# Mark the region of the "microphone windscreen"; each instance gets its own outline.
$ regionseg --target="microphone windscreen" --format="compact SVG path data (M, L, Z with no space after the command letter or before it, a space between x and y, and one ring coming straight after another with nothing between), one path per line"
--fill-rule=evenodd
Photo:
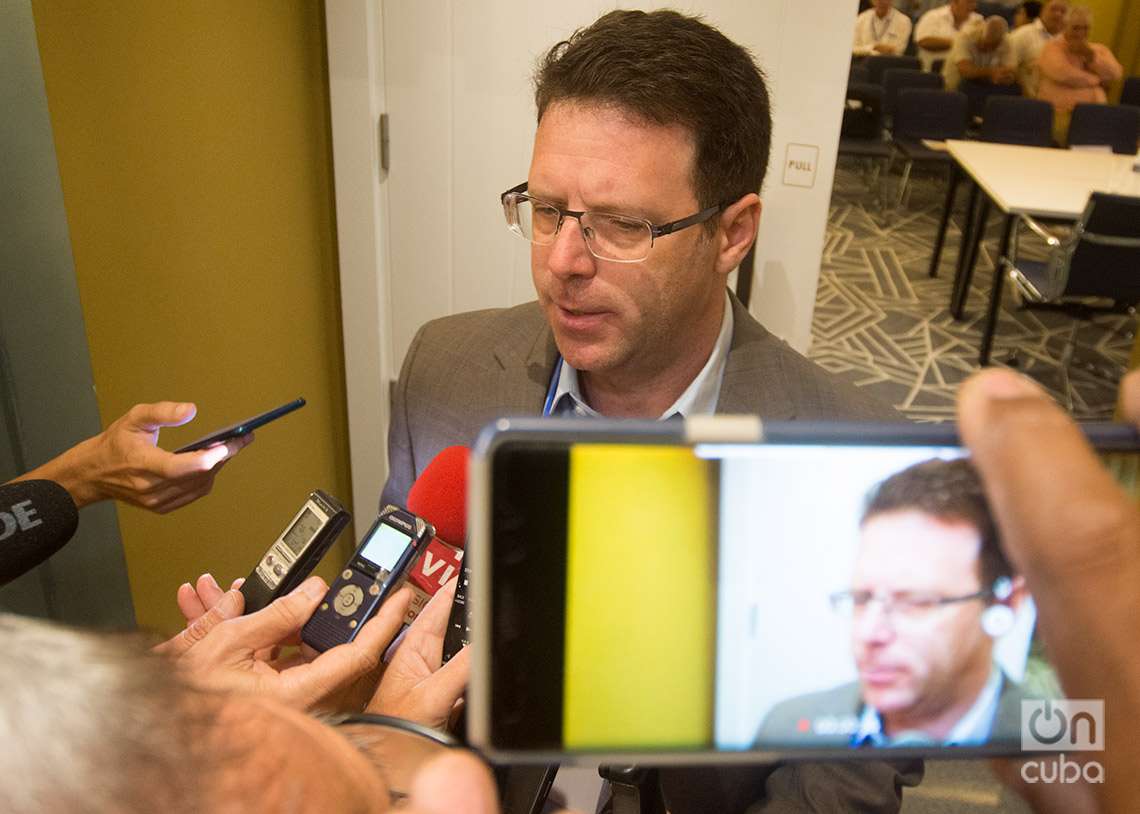
M42 563L63 546L75 533L78 523L78 510L69 493L57 483L47 480L26 480L0 485L0 585L7 583Z
M427 466L409 490L407 505L408 510L432 523L435 527L437 536L446 543L462 548L466 538L466 493L469 450L463 446L451 446L442 450Z

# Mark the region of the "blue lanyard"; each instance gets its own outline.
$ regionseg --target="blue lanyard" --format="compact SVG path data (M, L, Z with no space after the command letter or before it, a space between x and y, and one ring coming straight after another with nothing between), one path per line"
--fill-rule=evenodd
M560 378L561 371L563 363L563 356L557 355L553 370L553 374L549 385L542 412L542 417L549 417L552 413L555 396Z

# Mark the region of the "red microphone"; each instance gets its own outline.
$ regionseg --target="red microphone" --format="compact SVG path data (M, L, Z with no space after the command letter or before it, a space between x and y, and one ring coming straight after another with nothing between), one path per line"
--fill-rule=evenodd
M436 592L460 572L466 533L466 493L469 450L462 446L452 446L444 449L429 463L410 489L407 500L407 510L435 525L437 535L429 542L420 558L411 567L407 580L416 590L405 621L410 622Z

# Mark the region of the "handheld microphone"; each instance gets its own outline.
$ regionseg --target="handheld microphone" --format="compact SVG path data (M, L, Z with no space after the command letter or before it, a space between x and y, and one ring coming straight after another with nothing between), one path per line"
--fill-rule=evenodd
M27 480L0 485L0 585L5 584L44 562L70 540L78 527L78 510L69 493L57 483L47 480Z
M407 501L408 510L435 525L436 534L429 542L423 554L413 566L408 575L408 582L413 586L414 594L405 622L411 623L434 594L461 571L464 545L466 538L466 497L469 450L462 446L450 446L441 451L427 466L410 489Z

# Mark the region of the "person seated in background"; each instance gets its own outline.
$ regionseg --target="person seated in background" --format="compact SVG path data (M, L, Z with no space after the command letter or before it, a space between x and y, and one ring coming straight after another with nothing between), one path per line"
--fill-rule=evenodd
M160 428L185 425L196 416L196 406L192 403L160 402L136 405L99 434L80 443L44 464L16 478L12 482L39 479L55 481L66 489L79 509L102 500L112 499L159 513L168 513L210 493L216 477L226 462L254 439L251 433L204 450L179 454L166 451L157 446Z
M1017 5L1014 12L1013 25L1014 30L1030 24L1037 20L1041 14L1042 4L1039 0L1026 0Z
M901 55L905 51L912 29L912 22L906 15L893 8L893 0L874 0L873 6L858 15L855 26L853 52L854 56L883 55Z
M851 619L851 644L858 678L855 682L781 702L765 717L756 744L767 749L793 742L816 746L981 745L993 739L1019 738L1021 690L993 660L994 640L1009 631L1024 595L1023 580L1014 574L1001 549L998 533L976 471L968 460L932 460L916 464L886 479L872 491L860 523L860 538L851 588L830 596L835 611ZM821 717L845 723L818 734L810 722Z
M949 0L946 5L931 9L922 15L915 26L914 33L918 56L923 70L932 70L933 62L945 58L953 45L954 39L968 24L982 21L983 17L975 11L977 0Z
M977 24L970 25L957 36L945 60L942 70L945 88L964 92L969 100L970 113L975 117L981 114L986 97L993 94L1020 95L1020 88L1015 84L1016 70L1008 35L1008 25L1004 18L994 15Z
M1036 97L1052 103L1054 110L1054 138L1058 144L1065 146L1073 108L1079 103L1107 103L1105 85L1122 78L1123 68L1109 48L1101 44L1088 42L1094 15L1088 7L1076 6L1069 11L1061 35L1049 41L1041 50L1037 65L1039 79Z
M1047 0L1036 19L1012 32L1009 39L1017 71L1017 80L1024 95L1031 97L1036 96L1037 84L1037 61L1044 46L1062 31L1069 8L1068 0Z
M466 684L466 659L438 668L454 584L420 615L396 650L365 710L400 721L345 721L334 727L306 713L312 708L336 709L335 695L373 671L401 623L410 596L396 594L363 629L355 641L329 650L312 660L276 658L272 650L298 632L327 589L316 576L260 612L241 617L241 594L233 591L185 631L148 653L144 637L77 630L0 613L0 759L0 810L12 814L52 811L181 812L384 812L397 792L410 796L411 807L423 811L483 813L497 808L491 775L474 757L451 753L446 744L408 732L403 722L439 727ZM412 744L420 748L415 762L407 760Z

